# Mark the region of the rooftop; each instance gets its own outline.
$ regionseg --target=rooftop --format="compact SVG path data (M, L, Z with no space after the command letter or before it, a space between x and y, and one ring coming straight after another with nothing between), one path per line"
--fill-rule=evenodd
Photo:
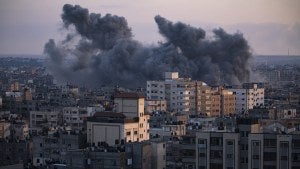
M127 92L123 92L121 93L117 93L115 96L115 98L133 98L137 99L141 98L145 98L145 95L144 95L140 93Z

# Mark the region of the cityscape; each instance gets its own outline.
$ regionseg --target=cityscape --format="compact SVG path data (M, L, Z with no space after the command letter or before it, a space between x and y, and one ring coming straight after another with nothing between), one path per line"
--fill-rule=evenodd
M239 31L234 33L220 27L212 30L211 32L188 23L170 19L159 14L152 16L157 27L157 32L165 39L155 44L144 44L135 34L124 16L94 12L81 5L63 4L60 8L61 30L64 34L58 38L49 38L44 43L42 54L6 54L5 50L0 44L0 169L300 169L300 55L297 51L299 47L288 49L287 53L256 54L251 47L253 42ZM123 6L117 1L117 5L102 5L109 9Z

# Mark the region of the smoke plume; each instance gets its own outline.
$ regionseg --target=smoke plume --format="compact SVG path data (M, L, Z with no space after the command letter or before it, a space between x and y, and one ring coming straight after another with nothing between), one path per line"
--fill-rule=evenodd
M133 39L132 33L125 18L109 14L104 15L91 13L86 9L79 6L66 4L63 8L63 12L61 16L65 28L69 33L64 40L57 43L51 38L45 45L44 53L49 56L48 67L51 72L56 78L62 82L71 82L83 85L94 87L101 85L120 85L131 88L139 86L144 86L147 80L155 80L160 79L165 71L177 71L182 75L190 77L194 79L200 80L212 85L223 83L232 84L239 84L243 82L249 81L251 70L249 66L249 60L252 56L247 42L241 33L228 34L221 28L213 30L214 38L207 38L206 33L203 29L194 27L180 22L174 23L160 16L154 18L159 29L159 33L164 37L166 41L150 47L143 45L139 42Z

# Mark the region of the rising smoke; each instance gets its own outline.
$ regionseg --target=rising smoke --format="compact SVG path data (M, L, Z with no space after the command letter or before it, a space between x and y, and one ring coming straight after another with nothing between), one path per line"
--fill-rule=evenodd
M220 28L213 30L214 38L206 38L206 34L204 30L200 28L195 28L181 22L173 23L160 16L155 16L155 21L158 26L160 34L166 39L166 42L157 44L156 46L146 46L133 39L132 33L125 18L109 14L102 16L99 14L91 13L86 9L79 6L66 4L63 8L62 18L65 28L69 33L63 41L57 43L51 38L45 45L44 53L49 56L48 67L51 72L56 78L62 82L70 82L93 87L101 85L120 85L131 88L139 86L144 86L147 80L156 80L160 78L165 71L177 71L181 74L214 85L218 83L237 84L248 81L250 76L251 70L249 65L249 61L252 56L247 42L241 33L229 34Z

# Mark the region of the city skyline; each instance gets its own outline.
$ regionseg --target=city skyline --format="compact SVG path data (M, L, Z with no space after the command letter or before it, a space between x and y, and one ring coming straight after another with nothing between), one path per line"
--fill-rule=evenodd
M200 27L206 30L221 27L230 33L241 32L248 41L252 49L252 54L288 55L300 55L300 36L300 18L297 10L300 5L299 1L292 0L288 1L257 1L245 2L238 0L217 2L219 1L190 1L188 4L183 1L153 1L149 2L145 1L137 2L107 1L61 1L54 3L51 1L45 1L41 2L33 0L22 2L5 0L0 2L0 20L1 24L0 35L1 40L0 47L0 54L42 54L44 45L50 38L59 39L63 38L62 22L60 18L63 5L67 3L73 4L78 4L85 8L88 8L90 12L99 13L103 16L108 13L125 17L132 30L135 39L143 43L150 45L156 45L158 41L164 41L163 37L159 35L157 27L154 20L154 16L158 14L175 22L181 21L195 27Z

